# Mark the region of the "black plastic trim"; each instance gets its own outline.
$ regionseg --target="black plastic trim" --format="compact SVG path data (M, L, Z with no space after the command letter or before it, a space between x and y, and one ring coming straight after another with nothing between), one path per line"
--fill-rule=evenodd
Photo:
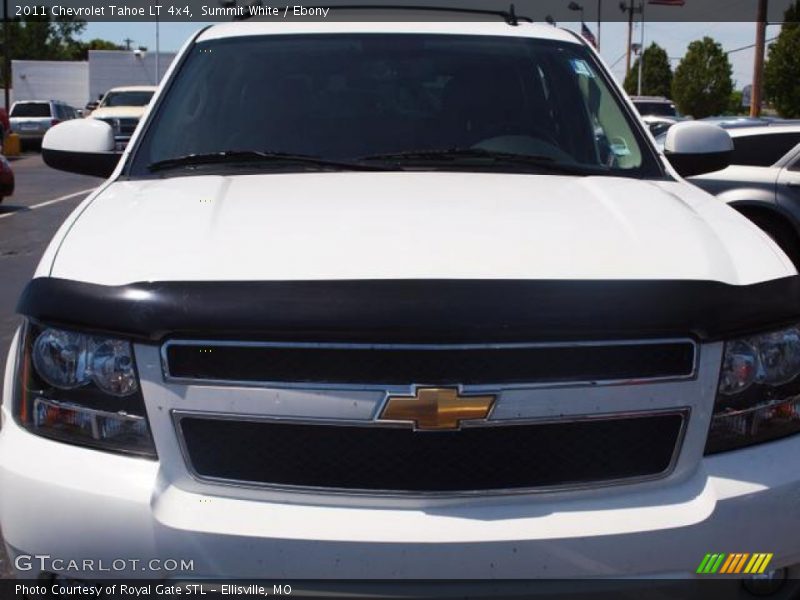
M110 177L122 156L122 152L110 152L98 153L63 151L42 148L42 155L43 161L52 168L69 172L105 178Z
M19 314L51 324L155 341L170 337L201 336L205 339L254 339L343 342L516 342L633 339L689 336L706 342L780 327L800 320L800 275L750 285L738 286L713 281L685 280L395 280L154 282L107 286L56 278L36 278L27 284L17 307Z
M550 383L685 378L693 376L695 369L695 344L689 341L638 342L607 344L533 344L439 345L319 344L212 342L192 342L180 340L168 342L163 349L170 379L247 383L272 382L293 382L400 385L410 382L435 382L439 385L465 385Z
M724 169L730 166L733 154L732 149L731 151L711 153L672 153L665 150L665 156L678 173L683 177L689 177L717 171Z

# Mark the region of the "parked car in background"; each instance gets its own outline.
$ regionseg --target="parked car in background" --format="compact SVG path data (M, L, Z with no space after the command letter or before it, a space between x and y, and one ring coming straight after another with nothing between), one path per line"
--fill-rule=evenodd
M800 268L800 124L772 124L755 127L734 127L728 131L734 143L734 149L731 166L723 170L689 178L691 182L721 199L749 218L772 237L796 265Z
M682 118L682 116L675 105L670 99L660 96L632 96L631 100L641 116L653 116Z
M700 120L720 126L726 129L732 129L742 127L768 126L774 123L781 123L783 120L770 117L753 117L742 115L724 115L718 116L706 117Z
M0 202L2 202L4 197L12 195L15 187L15 178L10 164L6 158L0 153Z
M658 136L661 134L666 132L669 128L681 119L648 115L641 118L645 123L653 136Z
M75 119L75 109L64 102L56 100L28 100L16 102L12 105L10 115L10 130L19 135L22 144L40 144L42 139L49 128L63 121Z
M138 123L157 88L156 86L127 86L113 88L106 93L91 113L91 117L109 123L112 127L117 145L120 150L124 148L135 130Z

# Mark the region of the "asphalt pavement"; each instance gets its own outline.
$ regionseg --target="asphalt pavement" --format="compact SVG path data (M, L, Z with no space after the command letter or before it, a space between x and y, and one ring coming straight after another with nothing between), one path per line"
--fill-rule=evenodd
M14 312L17 301L24 286L31 278L48 243L63 221L89 192L103 181L97 178L66 173L51 169L43 163L38 153L25 153L21 157L9 159L15 175L16 185L15 193L0 203L0 363L3 373L9 345L21 318ZM10 569L0 531L0 578L10 577Z

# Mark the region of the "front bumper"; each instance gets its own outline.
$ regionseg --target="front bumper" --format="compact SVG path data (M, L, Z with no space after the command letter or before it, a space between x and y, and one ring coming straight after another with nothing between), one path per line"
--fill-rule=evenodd
M158 462L119 456L62 444L34 436L19 428L6 413L0 437L0 522L17 576L35 577L44 563L24 557L41 555L75 561L93 560L91 569L63 570L60 574L88 579L95 577L200 578L204 577L320 579L333 578L440 579L619 577L691 577L705 554L711 552L774 552L771 568L800 564L800 472L797 468L800 436L707 458L688 478L665 485L593 490L589 493L462 499L403 507L305 503L302 496L284 501L264 501L256 491L221 488L219 495L193 493L174 485ZM191 568L180 569L181 561L191 561Z
M41 142L47 130L37 129L29 130L31 129L12 128L12 132L18 135L21 141L36 141Z

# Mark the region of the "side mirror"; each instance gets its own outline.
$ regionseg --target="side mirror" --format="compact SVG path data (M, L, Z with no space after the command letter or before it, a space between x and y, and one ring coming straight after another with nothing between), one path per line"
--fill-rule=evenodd
M113 129L108 123L95 119L69 120L50 128L45 135L42 142L42 158L47 165L53 168L70 172L106 178L112 174L119 160L121 154L114 151L115 145Z
M733 149L733 143L729 134L722 128L712 124L695 121L675 123L667 130L664 146L664 153L666 157L681 176L686 177L721 170L730 165Z
M85 107L86 112L87 111L91 111L95 110L98 106L100 102L94 101L91 102L88 102Z

